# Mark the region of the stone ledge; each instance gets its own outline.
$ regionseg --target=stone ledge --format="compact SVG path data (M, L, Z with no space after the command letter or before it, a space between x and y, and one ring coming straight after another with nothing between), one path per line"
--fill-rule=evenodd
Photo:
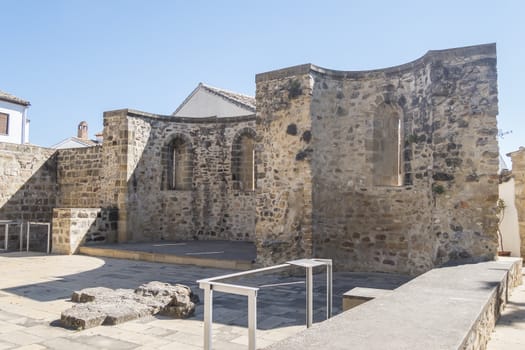
M155 253L114 249L89 246L79 247L79 253L90 256L108 257L113 258L135 260L164 263L201 266L202 267L208 267L229 269L238 270L248 270L253 268L253 264L249 261L239 260L231 260L219 259L201 258L193 256L184 256L169 254Z
M346 311L350 309L360 305L366 302L377 298L387 296L389 295L394 291L386 289L370 288L357 287L348 291L343 294L343 311Z
M507 258L496 261L446 267L434 269L401 286L390 295L375 299L301 332L265 349L270 350L299 349L303 350L316 349L384 349L387 343L390 350L401 349L484 349L501 311L513 286L521 283L521 274L522 258Z

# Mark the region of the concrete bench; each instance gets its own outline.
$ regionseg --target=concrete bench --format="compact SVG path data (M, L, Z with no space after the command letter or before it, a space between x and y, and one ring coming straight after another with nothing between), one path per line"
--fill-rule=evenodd
M348 291L343 294L343 300L342 307L343 311L346 311L373 299L386 296L391 294L392 290L385 289L371 288L356 287Z
M423 349L427 350L484 349L509 293L515 285L521 284L522 272L522 260L518 258L503 258L495 261L436 268L414 279L389 293L373 299L358 307L342 313L266 348L268 350L316 350L320 349L343 350L373 350L377 349L402 350Z

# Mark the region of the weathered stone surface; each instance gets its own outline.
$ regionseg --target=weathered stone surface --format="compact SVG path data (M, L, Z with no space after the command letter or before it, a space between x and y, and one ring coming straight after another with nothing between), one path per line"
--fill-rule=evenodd
M175 318L186 318L192 316L195 310L195 303L199 303L198 296L194 295L189 287L179 284L173 285L161 282L153 281L138 287L135 291L128 289L120 289L114 290L102 287L89 288L73 292L71 300L80 303L63 312L61 316L62 325L67 328L84 329L102 325L115 325L149 315L154 315L158 313Z
M59 254L73 254L77 252L79 247L85 244L96 242L116 242L116 236L117 219L114 214L117 209L107 208L53 208L53 214L52 237L52 252Z
M0 220L18 220L22 219L30 221L50 222L52 218L52 211L57 202L57 163L54 150L26 144L24 145L0 142ZM9 235L9 249L19 249L19 225L11 225ZM41 239L42 235L31 235L30 240L31 250L46 250L47 241ZM4 240L4 226L0 230L0 238Z
M86 329L102 325L106 318L106 314L97 307L92 307L92 305L86 304L76 305L73 307L66 310L61 313L61 322L63 326L67 328L80 329Z
M190 316L194 313L195 307L195 303L199 303L199 299L197 295L192 293L191 289L187 286L178 284L172 285L166 283L154 281L141 286L135 290L135 294L145 297L154 297L154 301L163 305L159 311L161 314L177 318L185 318Z
M80 291L74 291L71 297L71 301L79 303L83 303L90 302L103 297L110 294L114 292L112 289L103 287L96 287L92 288L87 288Z
M258 152L256 156L257 168L265 171L259 174L256 208L257 262L263 265L270 265L298 257L319 256L332 258L337 269L395 272L418 274L450 260L467 258L492 259L496 252L496 228L495 201L490 200L499 190L493 177L497 172L497 93L495 44L440 51L432 51L410 64L375 71L340 72L309 65L303 65L260 74L256 78ZM293 99L285 98L291 81L300 83L303 94ZM312 132L309 144L284 131L293 122L299 135ZM269 246L266 242L289 242L287 249Z

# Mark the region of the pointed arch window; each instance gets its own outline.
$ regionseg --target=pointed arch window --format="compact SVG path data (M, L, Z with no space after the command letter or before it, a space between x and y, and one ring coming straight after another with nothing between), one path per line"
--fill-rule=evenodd
M184 137L180 136L176 136L164 147L163 156L164 169L162 187L165 190L191 190L193 177L193 161L191 143Z
M403 185L403 172L402 141L403 137L402 133L403 127L402 112L397 108L390 104L384 103L377 109L374 117L373 132L373 181L374 185L385 186L399 186Z
M234 190L235 189L246 191L255 191L255 132L251 129L243 129L235 138L232 147L232 177Z

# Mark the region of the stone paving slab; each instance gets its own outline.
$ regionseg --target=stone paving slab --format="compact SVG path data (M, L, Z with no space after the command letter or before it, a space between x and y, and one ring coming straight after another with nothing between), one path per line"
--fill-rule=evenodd
M0 253L0 265L4 271L0 281L0 349L115 349L202 349L203 339L203 303L198 304L194 316L188 319L178 320L162 316L148 317L115 326L101 326L82 331L67 330L59 326L60 313L73 305L69 299L72 291L91 287L130 288L154 280L188 285L203 301L203 294L195 280L231 273L231 270L185 265L176 265L74 255L47 255L36 253ZM248 285L273 285L261 289L258 299L258 325L257 337L260 347L272 344L300 331L305 328L305 293L304 276L266 275L235 281ZM213 349L246 349L247 339L247 302L246 297L215 293L214 306ZM354 287L395 288L409 280L407 276L382 274L342 273L335 272L334 277L334 313L340 313L343 293ZM314 277L314 321L324 320L325 290L325 279L323 268Z

